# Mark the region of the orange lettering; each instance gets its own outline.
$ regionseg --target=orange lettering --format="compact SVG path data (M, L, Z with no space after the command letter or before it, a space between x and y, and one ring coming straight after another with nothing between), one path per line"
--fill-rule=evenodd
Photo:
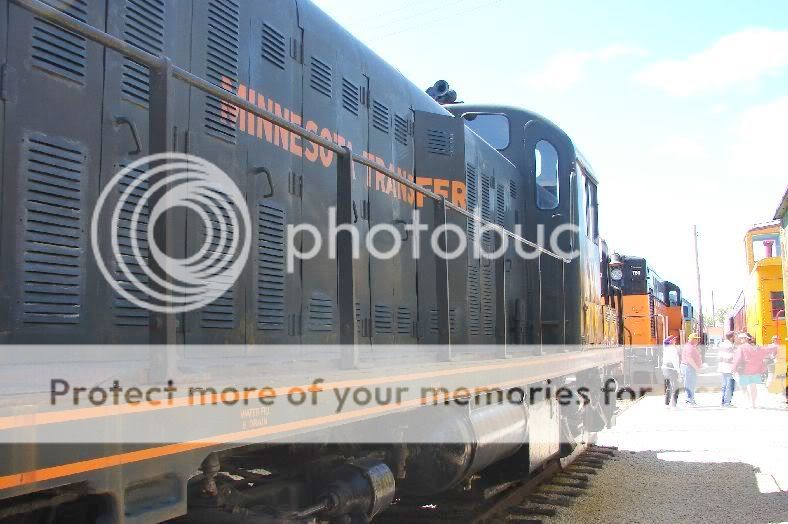
M432 189L432 178L426 177L416 177L416 183L426 189ZM416 192L416 207L419 208L423 207L424 195L420 192Z
M399 198L398 195L399 191L398 189L399 183L393 179L387 176L387 186L386 193L391 195L395 198ZM389 171L396 172L397 169L392 162L388 166Z
M436 178L433 181L434 192L439 195L444 196L447 200L450 196L448 190L449 184L449 180Z
M317 144L309 140L307 147L307 149L304 154L307 159L311 162L314 162L318 159L319 149ZM314 133L318 133L318 128L317 124L313 121L309 120L306 125L306 130Z
M466 184L462 182L458 181L451 181L452 192L452 196L451 201L456 205L466 210Z
M275 132L275 144L278 140L284 150L287 151L289 146L290 138L290 132L284 128L276 125ZM286 120L290 120L290 113L289 109L285 108L283 116L277 113L277 116L282 116Z
M268 121L258 117L257 122L257 129L256 137L262 139L263 137L263 130L266 129L266 133L267 139L270 143L271 127L271 123ZM256 104L259 108L266 109L266 104L263 95L258 92Z
M238 127L240 131L245 132L246 130L246 111L238 107L237 122L238 120ZM245 85L239 84L237 92L237 96L246 100L247 96L247 89Z
M332 151L321 146L319 149L320 153L320 158L322 163L325 167L329 167L333 160L333 151ZM332 141L332 135L330 130L323 128L320 133L321 137L327 140Z
M255 135L255 121L256 117L253 113L249 112L247 114L248 120L248 124L247 133L253 136ZM257 97L255 91L252 89L248 89L248 99L251 103L256 104Z
M238 108L235 106L221 99L220 104L220 117L235 124L237 120ZM221 87L231 93L235 90L233 85L233 81L226 77L222 77L221 83Z

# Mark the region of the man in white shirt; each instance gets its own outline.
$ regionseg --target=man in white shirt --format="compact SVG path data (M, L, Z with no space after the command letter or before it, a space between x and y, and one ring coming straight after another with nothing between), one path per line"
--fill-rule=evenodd
M729 331L725 335L726 339L721 342L718 347L718 358L719 356L718 371L722 377L722 398L721 403L722 407L731 407L731 401L735 385L732 366L734 358L735 346L734 348L735 332Z

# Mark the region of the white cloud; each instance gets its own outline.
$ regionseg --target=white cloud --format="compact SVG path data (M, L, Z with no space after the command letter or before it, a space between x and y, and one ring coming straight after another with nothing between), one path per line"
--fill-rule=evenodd
M770 219L788 180L788 165L782 158L788 135L788 96L783 96L770 102L750 108L740 115L735 128L735 141L730 151L730 178L760 192L759 202L764 206L761 217L753 217L754 221ZM768 201L768 196L772 196L773 201Z
M563 90L575 85L586 77L588 67L595 62L599 63L632 56L642 56L647 53L642 49L626 45L616 44L594 51L565 51L557 53L550 58L542 71L526 77L525 81L528 86L539 89L554 90Z
M663 158L672 162L689 159L692 160L704 159L711 155L709 150L703 142L694 136L690 136L674 135L656 143L652 149L653 153L659 158Z
M776 74L788 67L788 31L777 31L760 28L748 29L722 37L705 49L682 60L665 60L649 65L635 76L635 80L642 84L656 88L675 96L685 96L742 85L753 84L763 77Z

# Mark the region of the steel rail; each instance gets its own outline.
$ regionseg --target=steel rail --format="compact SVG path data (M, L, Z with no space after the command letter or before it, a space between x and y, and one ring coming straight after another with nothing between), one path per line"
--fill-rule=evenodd
M151 54L118 38L79 20L39 0L10 0L21 7L45 19L92 41L118 52L148 68L160 67L167 57ZM338 155L348 154L343 147L256 105L184 69L173 64L171 68L172 75L179 80L287 130ZM360 155L350 153L352 160L392 179L403 185L428 197L434 201L444 201L446 207L478 223L486 226L510 238L566 263L571 261L492 222L482 218L445 199L443 195L438 194Z

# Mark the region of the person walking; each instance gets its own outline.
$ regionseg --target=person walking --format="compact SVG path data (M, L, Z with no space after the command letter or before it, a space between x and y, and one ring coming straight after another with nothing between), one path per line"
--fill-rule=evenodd
M735 386L735 381L733 377L733 362L735 354L735 349L734 345L735 337L735 332L729 331L725 334L725 339L718 345L718 371L721 375L722 380L721 393L721 407L732 407L731 401Z
M663 341L662 372L665 382L665 405L670 408L675 408L679 392L678 387L680 362L676 336L670 336Z
M696 333L692 333L689 337L688 341L683 348L681 354L681 370L684 380L684 387L686 391L686 403L693 406L696 405L695 396L695 390L697 383L697 374L702 365L701 356L698 347L700 340L700 336Z
M767 354L765 350L752 344L753 338L749 333L740 333L737 338L743 342L737 347L732 366L734 371L738 373L738 381L742 389L749 400L750 407L755 408L757 404L757 385L762 383L762 373L766 370L765 361Z

